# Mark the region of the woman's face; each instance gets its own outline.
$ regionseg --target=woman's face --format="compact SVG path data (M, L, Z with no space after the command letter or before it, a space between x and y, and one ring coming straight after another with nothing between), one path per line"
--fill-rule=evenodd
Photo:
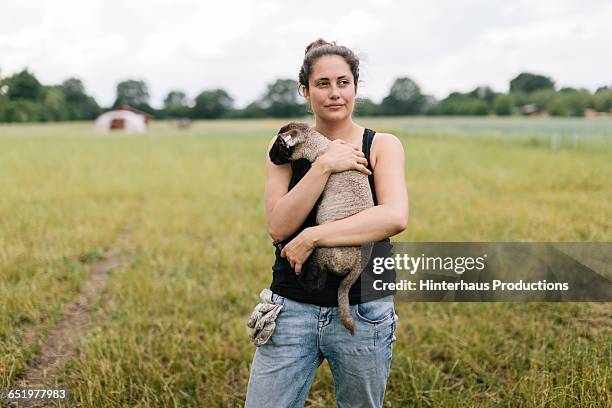
M330 121L343 120L351 116L354 108L356 93L356 89L353 76L349 66L342 56L334 55L324 55L316 60L309 78L309 88L304 90L304 94L310 102L313 113L318 117L326 121Z

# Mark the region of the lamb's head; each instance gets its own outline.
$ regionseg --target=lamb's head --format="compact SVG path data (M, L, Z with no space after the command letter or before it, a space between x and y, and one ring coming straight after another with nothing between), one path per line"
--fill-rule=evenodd
M324 151L329 142L324 136L317 132L306 123L296 122L290 122L279 130L277 137L269 153L269 156L272 162L278 165L304 158L312 162Z

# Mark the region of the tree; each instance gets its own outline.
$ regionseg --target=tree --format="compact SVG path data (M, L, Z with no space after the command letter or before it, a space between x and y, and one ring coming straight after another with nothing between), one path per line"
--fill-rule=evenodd
M510 92L521 91L527 93L531 93L537 90L544 89L554 89L554 82L550 77L529 73L524 73L520 73L520 74L510 81Z
M69 78L62 82L61 88L65 96L67 106L68 116L67 118L71 120L88 120L96 118L101 113L101 109L93 97L87 95L85 88L81 80L77 78Z
M268 85L266 92L262 98L258 101L258 105L264 110L267 116L278 117L295 117L302 116L306 114L305 104L300 102L298 98L297 86L297 82L291 79L278 79L273 83Z
M66 102L70 103L79 104L84 102L87 97L84 86L81 80L77 78L68 78L63 82L61 86L63 90L65 96Z
M529 94L525 94L525 102L522 104L533 104L537 106L541 110L545 110L549 102L559 94L551 89L542 89Z
M472 115L487 115L489 112L489 104L485 101L478 98L469 97L466 102L463 114Z
M47 113L42 105L39 101L35 101L24 99L16 99L18 100L9 101L5 108L3 116L4 116L4 121L9 122L26 122L47 121L48 119Z
M54 86L48 88L43 105L48 115L49 120L59 121L68 120L69 114L64 93L64 92L61 86Z
M185 92L178 90L170 91L164 100L164 105L165 109L174 107L185 106L187 105L187 98Z
M468 96L486 101L488 104L492 104L498 93L494 92L489 86L479 86L469 93L468 92Z
M436 106L437 106L439 102L438 101L434 96L430 95L424 95L423 112L424 114L431 115L435 114Z
M582 89L580 90L573 90L567 91L561 95L563 95L563 101L568 112L572 116L584 116L584 110L588 108L595 108L595 102L593 97L588 90Z
M164 100L164 109L167 115L171 116L175 116L182 117L187 116L189 111L188 102L185 92L178 90L171 90L168 94Z
M380 106L368 98L357 98L355 104L355 115L360 116L376 116L380 114Z
M242 110L242 114L241 117L246 118L261 118L266 116L266 112L265 110L261 105L259 101L255 101L255 102L250 103L246 108Z
M511 95L501 95L496 97L493 104L493 108L494 112L498 115L511 115L513 111L514 107L514 100Z
M80 114L79 119L94 119L102 113L102 109L99 106L95 99L91 96L87 96L87 98L81 106L80 109Z
M569 93L576 92L577 90L576 88L570 87L563 87L557 92L564 93Z
M594 106L597 111L602 112L612 112L612 89L599 89L594 96Z
M389 95L384 98L381 104L383 114L388 115L412 115L422 113L425 101L425 99L421 92L420 87L411 79L406 77L402 77L395 80L390 90Z
M561 95L557 94L550 100L548 102L546 106L546 111L552 116L567 116L567 108L565 104Z
M10 103L7 97L0 92L0 122L5 122L6 120L6 110L9 103Z
M219 118L225 115L228 111L232 109L234 101L232 97L228 95L226 91L221 89L217 89L213 90L203 91L195 98L195 104L192 110L192 116L196 118Z
M146 111L151 109L148 104L150 95L149 94L148 88L145 82L141 80L128 80L120 82L117 86L117 97L112 107L118 107L122 105L128 105L138 109L144 110Z
M469 93L452 92L448 97L444 99L434 108L432 113L446 115L487 115L490 109L489 104L484 100L473 96Z
M35 100L41 100L44 95L43 85L38 81L34 75L25 69L20 72L13 75L2 80L2 85L6 87L6 93L9 99L14 100L18 99Z

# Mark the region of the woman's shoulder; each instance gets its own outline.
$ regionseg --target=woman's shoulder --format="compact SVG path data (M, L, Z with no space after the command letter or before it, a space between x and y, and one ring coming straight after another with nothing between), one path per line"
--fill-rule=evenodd
M403 145L398 137L391 133L376 132L373 139L371 147L371 165L374 169L378 158L387 156L394 157L399 154L403 154Z
M378 132L374 130L375 134L374 132L373 146L375 141L377 143L388 144L394 144L401 143L398 137L391 133L388 133Z

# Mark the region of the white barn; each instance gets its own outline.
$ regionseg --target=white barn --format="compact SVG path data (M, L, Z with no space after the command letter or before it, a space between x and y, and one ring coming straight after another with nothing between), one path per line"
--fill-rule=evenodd
M108 132L112 130L120 130L131 133L135 132L139 133L147 131L149 115L145 113L128 106L122 106L114 110L106 112L98 117L95 122L95 127L97 131L104 132Z

